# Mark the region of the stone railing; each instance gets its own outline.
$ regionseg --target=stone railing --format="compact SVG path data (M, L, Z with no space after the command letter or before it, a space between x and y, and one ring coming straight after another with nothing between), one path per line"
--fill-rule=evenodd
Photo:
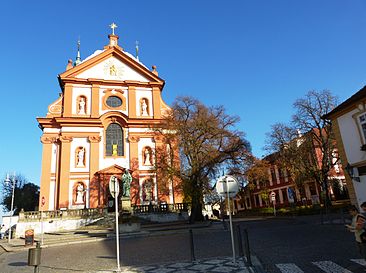
M151 205L153 204L147 205L136 205L132 206L133 212L134 214L145 213L160 213L179 212L187 212L189 208L189 204L187 203L177 203L173 204L167 204Z
M91 218L96 218L104 216L106 214L106 210L104 209L94 208L92 209L87 209L65 210L43 211L30 211L26 212L22 211L19 212L19 222L25 222L34 221L42 219L70 219Z

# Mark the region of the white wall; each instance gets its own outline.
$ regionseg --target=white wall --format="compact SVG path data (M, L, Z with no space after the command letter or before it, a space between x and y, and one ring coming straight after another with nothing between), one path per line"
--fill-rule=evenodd
M359 149L362 145L358 128L356 123L352 116L353 115L359 113L358 108L352 111L345 114L341 116L337 119L345 150L348 162L352 165L357 164L358 162L366 160L366 152Z

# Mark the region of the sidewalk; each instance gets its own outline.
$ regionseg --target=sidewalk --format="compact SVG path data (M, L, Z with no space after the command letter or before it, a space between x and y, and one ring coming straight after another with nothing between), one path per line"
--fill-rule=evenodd
M125 266L127 267L122 267L120 272L127 273L181 273L235 273L250 273L261 272L252 267L247 267L242 257L233 262L232 257L219 257L217 258L205 259L199 260L192 262L185 262L171 263L160 265L156 265L137 267ZM109 271L100 271L88 272L91 273L113 273L119 271L113 270Z
M121 267L121 272L130 273L167 273L171 272L186 273L194 273L199 272L203 273L216 272L222 272L235 273L240 272L247 273L262 272L259 261L253 256L252 258L253 266L250 267L246 266L242 257L237 259L234 265L232 257L223 257L181 262L158 265L140 266L134 267L126 266ZM99 229L93 228L89 230L82 229L75 231L44 234L42 248L54 247L59 246L88 243L106 240L115 240L115 234L113 230L109 229ZM183 223L178 223L151 225L142 226L140 232L126 233L120 234L120 238L142 237L149 236L163 236L167 234L181 233L185 233L190 229L223 229L222 223L214 223L206 222L194 224ZM34 248L35 246L26 247L24 240L21 238L11 239L10 245L7 240L0 240L0 247L7 252L15 252L28 251L29 248ZM107 273L118 272L114 269L104 271L84 271L90 273ZM35 240L40 242L42 238L36 237ZM50 268L43 268L43 270L53 270ZM57 271L48 271L52 273Z

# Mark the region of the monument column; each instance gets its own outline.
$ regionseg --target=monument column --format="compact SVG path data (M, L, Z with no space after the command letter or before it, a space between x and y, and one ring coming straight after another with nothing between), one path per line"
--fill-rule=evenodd
M60 150L59 170L58 183L58 193L57 208L68 208L69 202L69 184L70 164L71 142L73 138L69 136L60 136L61 145Z
M99 182L97 178L98 177L94 177L95 173L99 170L99 145L101 138L100 136L89 136L88 139L90 143L90 160L89 177L90 181L89 190L89 207L92 208L97 208L99 203L98 201L99 199Z

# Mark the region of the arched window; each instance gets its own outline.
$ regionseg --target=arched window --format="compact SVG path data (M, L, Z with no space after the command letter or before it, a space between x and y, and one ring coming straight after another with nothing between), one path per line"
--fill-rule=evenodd
M123 131L120 125L116 123L112 123L107 127L106 134L106 156L123 156L124 149L123 148Z

